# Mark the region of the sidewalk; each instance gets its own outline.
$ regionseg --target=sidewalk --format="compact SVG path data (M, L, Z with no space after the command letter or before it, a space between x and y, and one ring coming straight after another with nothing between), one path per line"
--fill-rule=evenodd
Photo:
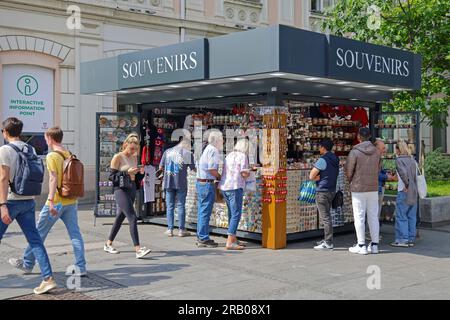
M384 236L380 255L357 256L349 253L348 248L356 240L353 234L335 236L335 252L317 252L311 249L317 239L289 244L287 249L275 251L264 249L257 243L249 243L247 250L240 252L229 252L224 249L225 237L214 237L222 246L215 249L200 249L195 246L195 237L183 238L168 238L162 234L166 228L149 225L139 225L141 244L154 250L145 260L136 260L132 247L127 223L123 226L114 245L122 252L118 255L109 255L103 252L103 245L110 230L113 219L98 219L94 229L92 211L79 211L80 225L84 237L89 271L88 277L81 280L81 290L76 292L65 288L67 279L65 268L73 263L72 247L63 223L59 221L48 237L46 244L58 284L60 288L52 294L38 297L31 296L32 290L41 280L37 267L32 275L24 275L10 266L7 261L11 257L20 257L27 244L15 221L0 245L0 299L117 299L121 300L162 299L186 300L191 299L396 299L450 299L450 233L421 229L421 239L414 248L392 248L387 245L393 238L393 226L383 226L382 231ZM369 290L367 286L368 276L367 267L377 265L381 272L381 290Z

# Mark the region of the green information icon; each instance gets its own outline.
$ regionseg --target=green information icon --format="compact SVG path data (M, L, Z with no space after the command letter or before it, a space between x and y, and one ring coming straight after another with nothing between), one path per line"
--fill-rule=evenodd
M31 96L35 94L38 90L39 84L38 86L38 82L33 76L29 75L24 75L18 79L17 84L17 88L20 93L25 96Z

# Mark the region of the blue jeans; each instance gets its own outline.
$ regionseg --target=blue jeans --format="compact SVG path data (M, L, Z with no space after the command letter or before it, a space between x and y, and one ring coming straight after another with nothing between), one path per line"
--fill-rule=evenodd
M205 183L197 182L196 185L198 196L198 211L197 232L197 236L199 240L204 241L209 240L209 224L215 200L215 187L214 183Z
M186 217L185 208L186 198L187 194L187 190L175 189L166 189L166 199L167 213L168 229L173 231L174 227L174 220L175 206L178 214L179 224L179 230L185 230L185 215Z
M60 204L55 206L58 211L58 215L54 218L50 213L49 206L45 205L41 210L37 224L37 229L41 238L44 242L51 229L59 218L64 222L71 240L76 261L75 264L80 270L80 272L86 272L86 264L84 250L84 243L78 225L77 208L77 204L62 206ZM24 266L28 269L32 269L35 265L36 258L30 246L25 250L23 259L24 261Z
M418 205L416 204L412 206L407 205L406 201L407 195L405 192L399 192L397 196L396 205L395 231L395 238L396 242L401 243L414 242L416 237L416 231L417 211Z
M35 200L23 200L17 201L9 200L7 205L11 219L16 219L29 245L30 249L38 262L41 270L41 275L44 280L52 276L52 271L48 255L43 243L43 241L36 228L35 215ZM4 224L0 219L0 241L8 228L8 225Z
M238 228L242 213L243 199L243 189L235 189L237 190L221 191L227 204L228 209L229 225L227 234L231 236L235 236Z

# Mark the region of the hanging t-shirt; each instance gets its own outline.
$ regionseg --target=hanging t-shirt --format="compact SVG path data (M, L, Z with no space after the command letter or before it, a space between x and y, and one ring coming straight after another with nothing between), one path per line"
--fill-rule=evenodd
M145 175L143 180L144 188L144 203L153 202L155 201L155 192L156 176L156 172L155 167L151 166L152 165L148 165L144 167Z

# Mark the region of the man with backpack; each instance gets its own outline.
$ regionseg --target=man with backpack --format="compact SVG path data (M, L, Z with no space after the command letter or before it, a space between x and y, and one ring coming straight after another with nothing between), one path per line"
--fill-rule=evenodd
M16 118L8 118L2 124L2 131L3 137L9 144L0 147L0 209L1 213L0 230L0 240L2 239L9 225L16 219L27 240L31 251L39 263L43 280L39 287L34 289L34 294L43 294L57 287L57 285L53 277L52 271L48 255L38 231L36 228L35 217L35 205L34 196L39 195L41 192L44 170L42 160L37 157L34 148L20 140L20 136L22 132L23 122Z
M318 243L314 248L316 250L334 250L333 239L333 224L331 214L331 208L336 195L337 180L339 173L339 158L332 152L333 146L333 142L327 138L320 142L319 147L321 157L315 164L310 173L310 180L317 181L316 196L316 202L320 216L324 224L324 240Z
M49 174L49 193L47 202L41 210L37 224L37 228L40 235L44 241L53 226L59 218L64 222L70 237L74 250L76 271L74 275L82 277L87 274L83 239L79 229L77 213L77 198L83 196L84 192L83 177L84 179L84 171L82 163L73 155L62 146L63 132L59 127L54 127L47 130L45 134L45 139L50 150L53 150L46 156L46 163ZM16 268L20 269L26 273L30 273L35 265L36 257L29 246L25 251L23 259L10 259L9 263Z

